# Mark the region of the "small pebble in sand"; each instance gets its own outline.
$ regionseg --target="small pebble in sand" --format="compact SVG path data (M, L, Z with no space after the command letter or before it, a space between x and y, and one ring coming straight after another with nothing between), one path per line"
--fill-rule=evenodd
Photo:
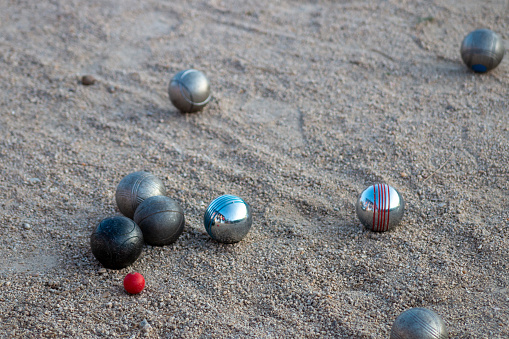
M143 321L139 323L141 324L139 325L142 330L146 332L150 330L151 328L151 326L146 319L143 319Z
M28 180L28 184L31 185L35 185L41 183L41 180L38 178L29 178Z
M81 81L82 85L89 86L95 84L96 80L93 76L89 75L86 75L82 77Z

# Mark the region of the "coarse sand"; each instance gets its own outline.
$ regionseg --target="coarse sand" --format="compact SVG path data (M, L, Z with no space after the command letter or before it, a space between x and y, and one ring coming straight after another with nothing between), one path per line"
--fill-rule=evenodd
M462 39L472 30L484 27L499 33L509 47L509 1L402 1L230 1L125 1L99 0L0 1L0 332L1 338L334 338L388 338L392 324L401 311L414 307L427 307L443 317L452 338L509 338L509 54L493 72L475 75L462 63L459 50ZM117 271L103 268L90 252L90 235L101 219L119 214L114 198L116 186L125 175L143 169L162 179L170 196L180 203L187 217L184 233L174 244L162 247L145 246L142 256L130 267ZM223 193L241 196L253 209L253 227L245 239L237 244L225 245L212 241L203 228L203 215L208 204ZM403 222L390 232L377 233L366 230L355 215L355 201L364 187L383 182L395 187L407 201ZM181 114L170 104L167 91L169 79L178 71L190 68L202 70L210 80L213 99L201 113ZM132 296L122 289L125 275L137 271L145 276L145 290Z

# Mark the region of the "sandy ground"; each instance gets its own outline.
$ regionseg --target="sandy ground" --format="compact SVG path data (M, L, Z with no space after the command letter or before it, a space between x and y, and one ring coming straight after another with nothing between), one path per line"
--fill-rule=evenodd
M428 307L442 316L453 338L509 338L509 56L491 74L475 75L462 64L458 49L465 34L485 26L499 32L509 47L509 1L249 1L97 1L4 1L0 1L0 228L0 337L150 338L247 337L266 338L297 337L387 338L395 317L410 307ZM144 248L143 256L130 267L117 271L103 269L90 252L89 237L100 220L119 213L114 198L116 185L126 174L143 169L159 176L186 213L186 230L173 246ZM208 202L223 194L235 194L245 199L253 208L254 226L242 243L221 245L208 237L201 222ZM374 233L364 229L355 215L354 201L365 187L383 181L398 189L408 204L403 222L392 232ZM171 104L166 93L170 76L187 67L202 70L212 82L213 100L202 113L180 114ZM140 295L130 296L122 288L123 277L134 270L145 275L147 287ZM93 86L83 86L79 80L88 73L98 80Z

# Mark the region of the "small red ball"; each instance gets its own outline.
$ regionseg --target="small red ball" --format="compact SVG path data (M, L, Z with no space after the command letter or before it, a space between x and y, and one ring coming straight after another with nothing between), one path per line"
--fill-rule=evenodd
M131 294L137 294L141 292L144 288L145 284L145 280L143 276L139 273L135 272L126 275L125 279L124 277L124 287L126 291L127 292Z

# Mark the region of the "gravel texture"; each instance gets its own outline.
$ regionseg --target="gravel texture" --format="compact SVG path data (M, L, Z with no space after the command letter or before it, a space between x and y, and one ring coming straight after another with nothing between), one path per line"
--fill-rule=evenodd
M509 1L249 1L56 1L1 1L0 22L0 248L0 336L32 338L171 338L234 337L271 338L291 337L387 338L395 317L410 307L427 307L442 316L453 338L509 338L509 55L489 74L473 74L462 63L458 48L467 32L484 26L499 33L509 47ZM119 214L114 198L116 186L125 175L142 169L162 179L169 195L185 209L185 231L174 244L163 247L146 246L141 257L130 267L118 271L103 269L90 252L90 235L101 219ZM374 233L364 229L355 215L354 201L364 188L379 181L395 186L407 202L404 221L392 232ZM254 224L246 239L232 246L211 241L202 224L206 205L222 194L240 195L252 207ZM173 74L188 67L202 70L210 80L214 98L202 113L182 114L171 105L166 89ZM122 284L126 273L138 271L146 278L146 289L138 295L127 295Z

